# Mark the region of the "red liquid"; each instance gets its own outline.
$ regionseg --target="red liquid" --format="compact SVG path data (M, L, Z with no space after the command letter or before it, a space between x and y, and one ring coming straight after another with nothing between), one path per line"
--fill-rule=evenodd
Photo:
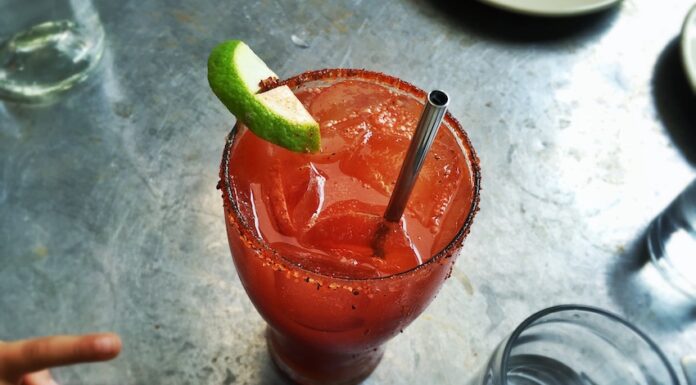
M227 148L221 174L227 194L225 198L229 240L239 275L254 304L269 324L269 345L276 361L283 370L301 383L352 383L370 374L381 357L381 345L409 323L427 306L449 272L457 251L476 207L478 190L478 163L463 132L449 129L457 124L451 117L440 131L423 167L401 223L391 226L378 246L375 242L385 208L422 108L422 92L395 79L372 73L357 71L348 81L335 79L341 72L313 74L330 82L308 82L303 78L289 79L289 84L321 126L322 150L318 155L293 153L258 138L243 127L239 129L233 144Z

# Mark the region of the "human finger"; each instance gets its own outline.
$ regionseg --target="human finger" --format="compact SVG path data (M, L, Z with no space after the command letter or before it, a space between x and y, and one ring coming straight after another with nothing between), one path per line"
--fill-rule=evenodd
M117 356L121 348L121 339L113 333L105 333L80 336L52 336L12 342L4 344L1 366L16 376L39 371L53 367L73 364L108 360Z

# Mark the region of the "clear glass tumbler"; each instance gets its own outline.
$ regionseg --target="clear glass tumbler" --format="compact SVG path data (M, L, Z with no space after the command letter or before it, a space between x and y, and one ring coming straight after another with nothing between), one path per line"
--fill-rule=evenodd
M637 328L618 316L598 308L579 305L562 305L542 310L529 317L516 328L514 332L497 347L483 372L475 381L476 385L667 385L679 385L676 374L659 347Z
M657 269L674 287L696 300L696 179L651 223L647 238L648 249L652 260Z
M104 33L103 28L91 0L0 0L0 98L17 102L42 102L84 80L98 62L103 52Z

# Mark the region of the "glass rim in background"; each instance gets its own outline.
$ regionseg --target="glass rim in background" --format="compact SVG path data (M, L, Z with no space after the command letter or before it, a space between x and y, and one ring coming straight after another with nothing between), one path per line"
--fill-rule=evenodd
M91 0L1 0L0 5L0 101L29 104L42 104L52 102L61 94L86 80L100 62L104 48L104 30L97 12Z
M550 307L539 311L526 318L505 340L499 344L492 354L483 374L481 383L487 385L508 385L519 383L512 380L509 375L515 368L511 365L514 354L513 350L528 341L519 342L528 336L530 341L541 341L538 337L524 335L533 327L554 322L567 322L571 324L573 319L579 318L582 313L599 317L611 322L614 326L612 335L608 336L601 334L602 331L590 330L599 340L603 340L610 347L620 349L615 339L610 337L618 337L620 333L627 332L637 343L642 344L643 350L631 352L633 360L632 364L645 356L652 356L653 364L662 366L662 377L657 383L664 385L680 385L679 381L675 371L666 356L659 347L648 335L620 316L600 308L592 306L575 304L565 304ZM579 376L584 381L563 383L563 385L582 384L604 385L604 382L595 382L591 379L583 377L584 373ZM552 357L569 369L573 369L573 362L562 362L562 357ZM533 382L538 380L534 380L529 384L562 384L559 382ZM654 367L648 367L641 363L637 366L650 372ZM625 379L621 384L640 384ZM619 365L626 364L625 362L614 362L609 364ZM563 321L563 316L572 316L567 320ZM607 362L598 362L598 364L607 365ZM645 384L655 384L649 380ZM587 347L576 347L580 349L587 349ZM619 384L619 382L608 382L612 384ZM599 357L595 353L590 356ZM563 342L557 340L553 343Z

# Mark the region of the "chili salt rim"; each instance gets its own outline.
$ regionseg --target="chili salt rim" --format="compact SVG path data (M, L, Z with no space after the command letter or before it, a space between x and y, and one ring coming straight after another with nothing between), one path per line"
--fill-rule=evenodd
M238 122L227 136L220 168L220 181L218 185L222 190L225 213L230 219L247 246L259 251L264 250L263 254L282 270L295 271L295 275L299 278L298 270L307 275L306 282L316 281L308 277L318 277L339 282L366 282L399 279L414 274L432 264L452 256L453 251L462 245L464 240L469 233L475 216L479 209L481 176L479 159L471 142L468 135L457 119L447 112L444 119L462 142L466 158L470 165L473 182L472 200L466 219L452 240L441 250L426 261L410 269L389 275L379 277L363 278L351 278L337 277L309 270L288 259L268 245L251 231L251 227L241 213L234 197L229 169L231 148L238 130ZM426 92L412 84L392 76L379 72L360 69L322 69L308 71L278 82L277 85L286 85L293 88L311 81L320 81L324 79L369 80L410 94L422 100L426 97ZM318 289L323 282L317 281Z

